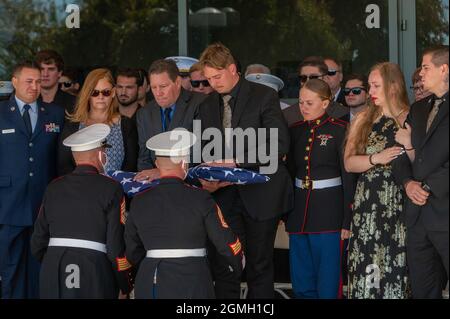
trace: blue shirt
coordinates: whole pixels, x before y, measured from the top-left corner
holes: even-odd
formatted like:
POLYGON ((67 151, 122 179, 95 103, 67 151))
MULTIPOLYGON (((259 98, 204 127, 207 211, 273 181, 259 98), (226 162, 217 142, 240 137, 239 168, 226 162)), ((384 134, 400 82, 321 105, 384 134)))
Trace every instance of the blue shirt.
MULTIPOLYGON (((163 132, 165 132, 169 129, 165 127, 165 117, 164 112, 166 108, 164 108, 160 107, 160 111, 161 117, 162 128, 163 132)), ((172 121, 174 113, 175 113, 176 105, 177 104, 174 104, 168 108, 171 110, 169 114, 170 121, 172 121)))
POLYGON ((37 123, 38 115, 38 108, 37 103, 36 101, 32 103, 25 103, 15 96, 15 99, 19 109, 21 116, 23 116, 24 110, 24 105, 26 104, 30 105, 30 109, 29 112, 32 128, 32 132, 34 132, 37 123))

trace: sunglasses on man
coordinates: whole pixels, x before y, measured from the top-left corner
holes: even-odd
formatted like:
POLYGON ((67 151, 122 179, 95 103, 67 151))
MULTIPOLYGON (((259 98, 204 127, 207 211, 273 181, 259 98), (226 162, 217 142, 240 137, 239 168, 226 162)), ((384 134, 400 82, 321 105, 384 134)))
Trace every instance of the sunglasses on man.
POLYGON ((210 86, 210 82, 209 84, 208 80, 191 80, 190 82, 193 88, 197 88, 201 86, 199 85, 203 85, 203 87, 208 87, 210 86))
POLYGON ((73 82, 61 82, 59 83, 61 87, 64 86, 62 87, 68 88, 72 86, 73 82))
POLYGON ((308 81, 308 80, 315 79, 320 79, 325 75, 300 75, 299 78, 301 83, 304 83, 308 81))
POLYGON ((338 70, 330 69, 329 69, 327 73, 328 76, 334 76, 341 71, 338 70))
POLYGON ((108 89, 103 89, 105 90, 94 90, 91 95, 93 97, 97 97, 101 94, 105 97, 109 97, 111 95, 112 91, 108 89))
POLYGON ((347 96, 351 93, 354 95, 359 95, 363 92, 362 91, 368 92, 367 91, 365 88, 361 87, 355 87, 353 88, 344 88, 344 95, 347 96))

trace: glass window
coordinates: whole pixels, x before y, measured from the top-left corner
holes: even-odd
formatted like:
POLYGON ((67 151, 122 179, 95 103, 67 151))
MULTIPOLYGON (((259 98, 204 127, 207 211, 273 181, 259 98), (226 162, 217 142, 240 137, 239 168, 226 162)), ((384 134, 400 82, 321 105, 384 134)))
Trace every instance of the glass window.
POLYGON ((421 63, 422 52, 427 48, 434 45, 444 44, 449 45, 449 0, 416 0, 416 16, 417 58, 418 65, 421 63))
POLYGON ((113 68, 117 66, 140 67, 147 69, 153 60, 163 57, 177 55, 178 51, 178 17, 177 0, 127 1, 89 0, 70 1, 56 0, 49 1, 37 0, 0 0, 0 75, 0 79, 9 79, 11 67, 21 60, 32 59, 36 51, 49 48, 54 49, 62 55, 67 66, 88 70, 95 67, 102 66, 113 68), (66 18, 71 14, 66 12, 66 6, 68 2, 76 4, 80 7, 80 28, 74 28, 70 29, 66 27, 66 18))
POLYGON ((206 46, 213 42, 220 41, 229 47, 240 62, 244 71, 246 66, 253 63, 261 63, 267 65, 274 74, 282 78, 286 85, 280 95, 285 98, 298 98, 299 82, 297 68, 301 61, 310 55, 332 56, 342 60, 345 74, 351 72, 366 73, 374 63, 389 59, 389 23, 388 0, 331 0, 327 1, 305 0, 270 0, 248 1, 198 0, 190 0, 189 5, 189 47, 191 56, 198 57, 206 46), (371 13, 365 10, 371 4, 375 4, 379 10, 379 28, 367 28, 366 21, 371 13))

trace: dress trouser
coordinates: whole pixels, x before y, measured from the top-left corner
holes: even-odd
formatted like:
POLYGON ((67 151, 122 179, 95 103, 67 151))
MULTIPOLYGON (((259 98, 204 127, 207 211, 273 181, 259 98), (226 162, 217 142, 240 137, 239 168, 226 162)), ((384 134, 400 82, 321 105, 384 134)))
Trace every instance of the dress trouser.
POLYGON ((30 243, 33 227, 26 227, 6 225, 0 225, 0 267, 1 287, 1 299, 35 299, 39 297, 39 272, 40 266, 38 261, 32 256, 30 248, 30 243))
MULTIPOLYGON (((240 239, 242 244, 246 260, 245 272, 248 289, 247 299, 265 299, 274 298, 274 268, 273 259, 274 245, 279 218, 275 218, 264 221, 256 221, 249 216, 237 191, 234 191, 230 205, 218 203, 229 226, 240 239)), ((221 299, 239 299, 241 279, 232 273, 225 258, 209 247, 208 256, 210 260, 213 276, 215 283, 215 290, 216 298, 221 299)))
POLYGON ((333 233, 305 234, 290 234, 290 257, 291 279, 294 293, 297 299, 335 299, 339 297, 341 274, 341 264, 343 243, 340 237, 340 232, 333 233))
POLYGON ((442 299, 443 282, 445 275, 442 270, 444 268, 448 279, 449 273, 449 231, 427 231, 420 218, 414 226, 408 227, 407 238, 407 248, 408 264, 412 293, 413 298, 420 299, 442 299))

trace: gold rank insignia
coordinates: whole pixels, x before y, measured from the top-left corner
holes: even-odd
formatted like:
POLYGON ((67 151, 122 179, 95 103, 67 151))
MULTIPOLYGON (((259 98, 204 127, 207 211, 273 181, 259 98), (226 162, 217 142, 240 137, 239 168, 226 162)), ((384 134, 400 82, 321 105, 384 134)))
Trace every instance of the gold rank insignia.
POLYGON ((229 244, 229 248, 230 247, 232 251, 234 256, 238 255, 241 251, 242 246, 240 241, 239 238, 238 238, 235 243, 229 244))
POLYGON ((117 266, 118 272, 125 271, 131 268, 133 266, 127 261, 126 257, 122 257, 124 258, 116 258, 117 266))
POLYGON ((220 208, 216 205, 216 208, 217 214, 223 228, 229 228, 229 227, 224 218, 220 208))
POLYGON ((121 224, 125 225, 126 221, 126 205, 125 198, 122 198, 122 201, 120 207, 120 220, 121 224))

